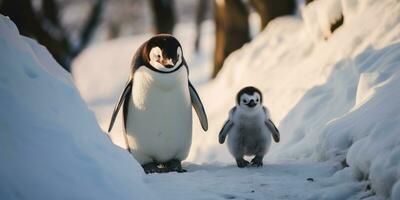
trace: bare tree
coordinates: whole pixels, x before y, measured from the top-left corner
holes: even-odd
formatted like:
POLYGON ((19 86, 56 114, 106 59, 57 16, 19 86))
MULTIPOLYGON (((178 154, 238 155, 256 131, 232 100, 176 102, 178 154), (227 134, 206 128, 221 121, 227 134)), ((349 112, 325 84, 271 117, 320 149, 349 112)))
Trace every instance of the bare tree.
POLYGON ((214 69, 212 75, 213 79, 220 70, 226 57, 232 52, 237 49, 250 40, 249 26, 248 19, 249 13, 244 3, 240 0, 215 0, 215 12, 216 34, 216 43, 214 57, 214 69))
POLYGON ((161 33, 165 33, 172 34, 176 22, 175 9, 174 0, 150 0, 150 5, 152 10, 153 18, 153 22, 155 27, 155 31, 157 34, 161 33))
POLYGON ((21 34, 27 36, 35 38, 38 42, 47 47, 47 48, 54 57, 66 70, 70 72, 70 66, 72 58, 73 58, 87 46, 100 20, 103 4, 103 0, 97 0, 88 16, 89 16, 82 30, 80 38, 77 46, 73 46, 66 30, 59 21, 59 9, 55 0, 42 0, 41 9, 40 11, 35 11, 30 0, 5 0, 0 2, 0 12, 5 15, 9 16, 17 26, 21 34))
POLYGON ((196 21, 195 19, 196 25, 196 30, 195 47, 195 51, 198 52, 200 48, 201 30, 201 26, 202 22, 206 19, 207 10, 210 6, 209 4, 211 3, 210 0, 198 0, 198 3, 196 11, 196 21))

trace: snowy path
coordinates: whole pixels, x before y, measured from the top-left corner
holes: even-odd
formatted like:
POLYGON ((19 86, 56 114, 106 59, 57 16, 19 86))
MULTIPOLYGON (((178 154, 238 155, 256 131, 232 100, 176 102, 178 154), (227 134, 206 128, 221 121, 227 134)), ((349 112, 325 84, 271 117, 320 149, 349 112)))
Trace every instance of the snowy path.
MULTIPOLYGON (((195 163, 210 163, 205 165, 186 164, 189 173, 181 174, 172 173, 144 176, 146 183, 163 199, 305 199, 309 200, 366 199, 372 200, 385 199, 400 199, 400 142, 399 138, 400 126, 400 100, 399 96, 400 80, 399 60, 400 56, 400 5, 397 0, 374 1, 315 1, 299 11, 299 16, 278 18, 249 43, 229 56, 217 78, 207 82, 212 63, 214 39, 213 24, 208 23, 200 54, 192 51, 195 30, 193 24, 182 24, 176 29, 177 37, 184 48, 184 53, 191 71, 190 79, 195 85, 201 97, 209 119, 209 130, 204 135, 194 115, 192 147, 187 161, 195 163), (234 105, 237 91, 248 85, 258 87, 263 93, 265 98, 264 105, 269 108, 272 118, 281 132, 281 142, 272 146, 263 168, 237 169, 226 147, 218 143, 218 134, 228 115, 229 109, 234 105), (282 159, 292 160, 296 162, 328 160, 335 163, 324 163, 302 164, 287 162, 282 159), (345 23, 332 33, 330 28, 342 16, 345 23), (345 160, 348 167, 342 169, 340 165, 345 160), (306 180, 313 177, 314 182, 306 180)), ((149 36, 144 35, 118 39, 94 45, 74 60, 73 75, 76 84, 90 108, 95 114, 102 129, 107 130, 113 108, 128 76, 132 53, 149 36)), ((113 132, 109 134, 115 144, 124 147, 122 120, 118 120, 113 132)))
POLYGON ((175 173, 161 174, 154 174, 146 176, 145 181, 153 189, 159 194, 156 194, 164 199, 251 199, 255 200, 260 199, 305 199, 310 195, 310 191, 315 191, 322 188, 319 180, 332 175, 338 168, 326 163, 318 164, 266 164, 260 168, 250 168, 240 169, 233 165, 221 165, 217 164, 209 165, 199 165, 186 163, 186 168, 189 172, 180 174, 175 173), (313 178, 315 181, 307 181, 307 178, 313 178))

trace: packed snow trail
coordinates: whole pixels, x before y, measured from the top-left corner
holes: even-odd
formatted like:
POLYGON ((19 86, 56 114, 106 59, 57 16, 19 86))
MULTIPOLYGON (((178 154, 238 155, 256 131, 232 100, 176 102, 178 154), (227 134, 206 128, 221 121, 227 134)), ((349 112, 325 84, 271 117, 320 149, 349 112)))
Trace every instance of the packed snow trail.
POLYGON ((256 168, 252 167, 246 168, 239 168, 234 165, 212 164, 199 165, 186 163, 187 173, 183 173, 151 174, 145 177, 145 182, 154 190, 157 195, 163 199, 239 199, 253 200, 276 199, 319 199, 325 196, 320 195, 321 190, 329 184, 337 186, 332 191, 330 198, 335 199, 349 198, 352 199, 358 199, 362 196, 369 196, 371 192, 357 193, 366 188, 366 183, 355 182, 351 185, 341 183, 330 178, 341 167, 331 163, 291 164, 271 164, 265 163, 263 167, 256 168), (336 189, 341 186, 340 190, 336 189))

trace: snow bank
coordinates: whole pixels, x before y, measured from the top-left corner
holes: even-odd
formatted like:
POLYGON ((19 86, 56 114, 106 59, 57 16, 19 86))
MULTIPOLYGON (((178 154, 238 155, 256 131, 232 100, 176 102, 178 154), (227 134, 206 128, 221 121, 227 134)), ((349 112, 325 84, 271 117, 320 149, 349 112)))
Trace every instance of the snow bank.
MULTIPOLYGON (((260 36, 228 58, 221 73, 215 81, 201 90, 201 94, 207 95, 205 102, 214 123, 210 127, 210 131, 214 138, 199 137, 195 139, 194 151, 192 159, 202 162, 213 160, 226 160, 227 154, 217 143, 215 138, 227 115, 229 107, 233 106, 235 93, 243 86, 254 85, 260 88, 265 96, 265 103, 270 109, 272 116, 280 125, 282 143, 274 145, 266 160, 270 162, 280 162, 284 160, 306 160, 310 161, 333 160, 349 166, 355 179, 367 181, 378 196, 394 198, 399 192, 400 170, 400 100, 399 86, 400 65, 400 5, 394 1, 315 1, 301 11, 304 19, 282 18, 273 21, 260 36), (330 24, 343 14, 345 23, 333 33, 326 34, 330 24), (220 91, 225 91, 223 97, 220 91)), ((314 199, 325 198, 331 194, 327 191, 309 198, 314 199)))
MULTIPOLYGON (((371 187, 370 195, 375 193, 380 197, 399 199, 400 193, 400 159, 399 155, 400 103, 399 81, 400 65, 400 4, 394 0, 375 1, 371 0, 328 0, 313 2, 301 10, 303 19, 292 17, 278 18, 270 23, 267 28, 251 42, 228 57, 221 72, 215 80, 202 86, 199 90, 209 118, 209 131, 204 135, 195 115, 193 143, 188 160, 197 163, 235 163, 224 145, 220 145, 217 140, 219 131, 228 115, 228 111, 235 103, 235 94, 243 87, 253 85, 261 89, 264 95, 264 104, 269 108, 272 118, 281 130, 281 143, 272 145, 271 151, 264 160, 266 164, 271 163, 321 161, 335 162, 347 168, 336 173, 331 179, 327 179, 327 188, 311 195, 309 199, 329 199, 334 194, 340 193, 340 197, 360 199, 355 193, 371 187), (332 33, 329 26, 344 15, 344 23, 332 33)), ((113 78, 119 88, 115 95, 102 105, 109 110, 103 113, 100 107, 88 101, 96 114, 103 128, 108 122, 116 99, 128 74, 121 76, 109 73, 113 78)), ((81 75, 80 70, 88 66, 88 62, 96 57, 95 51, 105 51, 106 47, 96 47, 92 48, 90 55, 81 55, 82 63, 76 62, 74 74, 99 82, 103 81, 92 76, 93 71, 81 75)), ((87 99, 101 99, 105 96, 83 95, 87 99)), ((106 65, 106 69, 116 69, 121 66, 106 65)), ((177 34, 185 34, 186 29, 179 29, 177 34)), ((128 66, 128 61, 123 61, 120 65, 128 66)), ((107 60, 119 55, 108 55, 107 60)), ((96 63, 106 62, 99 58, 96 63)), ((184 42, 184 48, 191 44, 184 42)), ((78 84, 79 89, 86 86, 78 84)), ((199 70, 190 74, 203 72, 199 70)))
POLYGON ((301 7, 302 11, 301 13, 304 20, 305 27, 309 34, 313 36, 316 42, 318 42, 322 39, 330 37, 332 33, 330 29, 331 24, 337 22, 342 16, 342 8, 340 0, 325 0, 323 1, 314 1, 306 6, 301 7))
POLYGON ((87 108, 73 84, 70 77, 53 59, 46 49, 33 40, 19 35, 17 28, 8 18, 0 15, 0 101, 1 105, 0 121, 0 199, 148 199, 154 198, 149 190, 142 181, 143 172, 137 162, 124 150, 115 146, 111 142, 98 126, 95 117, 87 108))

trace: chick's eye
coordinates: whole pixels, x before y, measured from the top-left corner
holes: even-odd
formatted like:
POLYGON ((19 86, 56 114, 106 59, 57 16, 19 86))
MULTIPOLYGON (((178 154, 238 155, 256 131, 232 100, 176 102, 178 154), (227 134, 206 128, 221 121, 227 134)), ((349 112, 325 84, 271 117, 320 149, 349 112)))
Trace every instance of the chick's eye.
POLYGON ((244 98, 243 103, 247 103, 247 99, 246 101, 244 98))
POLYGON ((256 102, 259 102, 259 99, 257 97, 256 102))

